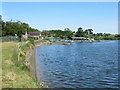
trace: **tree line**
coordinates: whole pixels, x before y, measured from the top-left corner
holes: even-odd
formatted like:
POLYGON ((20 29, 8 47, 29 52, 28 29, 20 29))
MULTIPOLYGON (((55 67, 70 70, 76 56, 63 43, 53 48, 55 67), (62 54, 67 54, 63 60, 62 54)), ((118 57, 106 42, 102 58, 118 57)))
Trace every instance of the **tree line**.
POLYGON ((71 37, 90 37, 91 34, 93 34, 93 30, 92 29, 88 29, 84 31, 82 27, 80 27, 79 26, 78 31, 75 32, 75 31, 68 29, 70 28, 66 28, 63 30, 44 30, 40 33, 42 33, 42 36, 47 37, 51 37, 63 39, 71 39, 71 37))
POLYGON ((97 34, 93 33, 93 29, 89 29, 83 30, 82 26, 81 28, 80 26, 76 32, 72 30, 68 29, 70 28, 66 28, 63 30, 43 30, 41 33, 43 37, 48 38, 53 37, 51 38, 62 39, 73 39, 70 37, 79 37, 94 38, 96 40, 120 40, 120 35, 118 34, 103 33, 95 33, 97 34))
MULTIPOLYGON (((48 38, 52 37, 50 38, 66 39, 71 39, 71 37, 80 37, 93 38, 97 40, 117 40, 119 39, 120 41, 120 35, 118 34, 102 33, 96 33, 96 35, 93 31, 93 29, 89 29, 83 30, 82 26, 81 28, 80 26, 77 30, 77 31, 72 30, 68 28, 66 28, 63 30, 57 29, 59 30, 42 30, 41 33, 44 38, 48 38)), ((29 24, 28 24, 24 22, 18 21, 14 22, 12 21, 8 21, 4 22, 2 19, 2 17, 0 14, 0 36, 15 36, 16 33, 19 37, 22 37, 25 33, 26 32, 40 32, 40 30, 30 27, 29 24)))
POLYGON ((40 32, 38 29, 31 28, 28 24, 20 21, 12 22, 14 21, 7 21, 5 22, 3 21, 1 15, 0 18, 0 28, 1 26, 0 31, 0 36, 4 36, 2 37, 7 36, 15 36, 16 33, 18 36, 18 37, 22 37, 23 34, 25 34, 25 32, 37 32, 35 31, 40 32))

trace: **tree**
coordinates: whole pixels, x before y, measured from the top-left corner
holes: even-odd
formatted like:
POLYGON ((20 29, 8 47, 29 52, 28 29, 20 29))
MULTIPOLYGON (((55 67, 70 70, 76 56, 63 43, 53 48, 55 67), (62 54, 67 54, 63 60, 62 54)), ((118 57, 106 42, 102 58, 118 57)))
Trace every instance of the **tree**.
POLYGON ((50 31, 44 30, 43 29, 42 34, 45 38, 47 36, 48 38, 49 32, 50 31))
POLYGON ((27 23, 19 22, 21 21, 13 22, 10 21, 6 22, 2 22, 2 35, 5 36, 15 36, 16 33, 20 38, 21 38, 24 33, 25 35, 26 30, 27 32, 31 32, 40 31, 37 29, 31 28, 27 23))
POLYGON ((79 31, 83 31, 83 28, 79 27, 78 30, 79 31))
POLYGON ((64 31, 69 31, 70 29, 69 28, 65 28, 64 31))
POLYGON ((83 29, 80 27, 79 26, 77 33, 76 31, 76 35, 74 36, 79 37, 83 37, 84 35, 83 29))
POLYGON ((93 35, 93 29, 86 29, 84 32, 86 37, 90 37, 89 38, 93 37, 92 33, 93 35))
POLYGON ((89 34, 93 34, 93 29, 87 29, 88 33, 89 34))
POLYGON ((71 39, 72 35, 73 37, 73 33, 69 28, 65 28, 64 31, 64 39, 71 39))
POLYGON ((0 38, 2 35, 2 24, 3 20, 2 22, 2 16, 0 14, 0 38))
POLYGON ((84 32, 87 36, 89 33, 87 28, 84 32))

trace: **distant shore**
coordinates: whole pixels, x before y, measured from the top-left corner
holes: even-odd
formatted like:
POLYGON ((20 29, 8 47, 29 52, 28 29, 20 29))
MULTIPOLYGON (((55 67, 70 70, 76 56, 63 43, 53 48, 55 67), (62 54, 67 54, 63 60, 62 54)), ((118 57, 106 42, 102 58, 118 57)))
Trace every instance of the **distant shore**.
POLYGON ((52 45, 52 43, 60 44, 69 43, 82 42, 80 43, 85 42, 100 42, 100 40, 82 40, 84 41, 80 40, 76 40, 72 42, 59 41, 53 41, 45 40, 41 40, 43 41, 39 41, 35 42, 35 46, 37 47, 38 46, 51 45, 52 45))

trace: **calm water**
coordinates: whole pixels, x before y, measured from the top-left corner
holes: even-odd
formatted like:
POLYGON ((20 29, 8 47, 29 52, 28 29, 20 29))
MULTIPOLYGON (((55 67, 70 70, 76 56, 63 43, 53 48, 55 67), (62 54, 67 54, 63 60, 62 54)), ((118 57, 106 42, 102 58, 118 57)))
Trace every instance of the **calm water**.
POLYGON ((48 46, 41 46, 36 48, 36 59, 37 66, 36 64, 37 70, 37 76, 38 80, 41 80, 44 86, 44 87, 55 88, 62 88, 60 87, 69 88, 113 88, 117 88, 118 86, 118 41, 101 41, 103 42, 84 43, 74 43, 71 45, 61 45, 55 44, 48 46))

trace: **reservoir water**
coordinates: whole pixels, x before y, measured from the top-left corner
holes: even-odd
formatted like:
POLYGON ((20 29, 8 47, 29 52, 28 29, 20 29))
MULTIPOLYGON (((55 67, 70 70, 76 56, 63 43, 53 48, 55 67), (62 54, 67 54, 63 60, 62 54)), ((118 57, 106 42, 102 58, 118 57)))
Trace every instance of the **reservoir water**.
POLYGON ((37 79, 41 81, 43 83, 44 87, 53 88, 118 88, 118 41, 103 41, 101 42, 95 42, 73 43, 72 45, 68 45, 52 44, 54 45, 36 47, 36 61, 37 75, 37 79))

